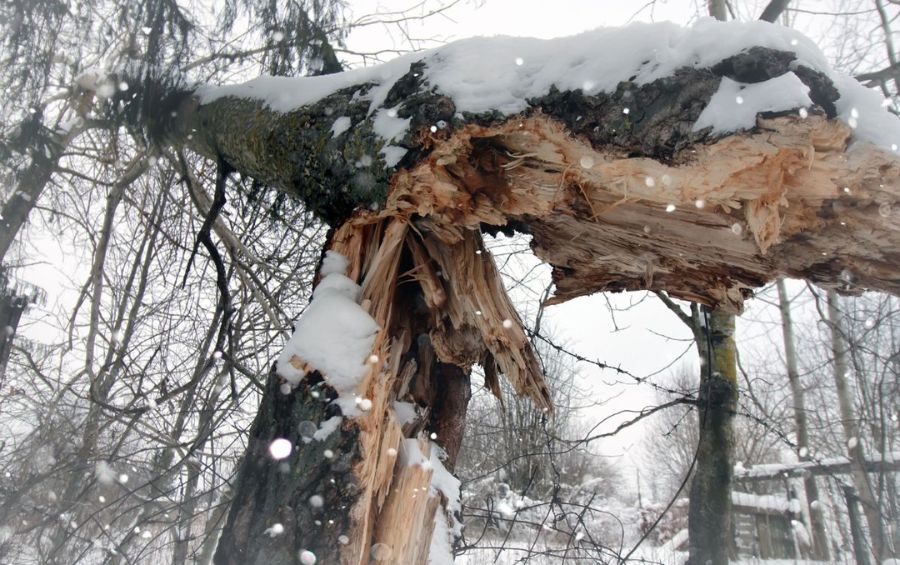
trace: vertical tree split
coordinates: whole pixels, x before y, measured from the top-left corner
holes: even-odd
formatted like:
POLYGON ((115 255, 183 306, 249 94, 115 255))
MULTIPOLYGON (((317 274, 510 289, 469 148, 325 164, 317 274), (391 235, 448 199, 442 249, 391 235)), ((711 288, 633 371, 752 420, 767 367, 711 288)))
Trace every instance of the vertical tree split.
POLYGON ((537 361, 494 265, 477 232, 465 231, 462 240, 450 243, 410 228, 408 221, 362 214, 331 233, 329 249, 347 259, 346 275, 361 284, 360 303, 378 326, 364 379, 342 395, 357 406, 355 417, 343 417, 327 378, 297 356, 288 361, 307 374, 295 388, 273 368, 262 405, 251 432, 251 446, 240 472, 238 492, 217 554, 216 563, 293 563, 306 554, 326 563, 425 563, 436 519, 456 523, 459 500, 449 476, 458 453, 469 392, 468 368, 480 362, 491 376, 500 371, 512 377, 522 391, 530 393, 537 408, 549 410, 549 394, 540 377, 537 361), (287 439, 293 448, 289 457, 275 458, 269 448, 276 439, 287 439), (258 535, 264 525, 272 537, 258 535))
POLYGON ((734 420, 738 397, 735 333, 735 315, 719 309, 703 313, 696 337, 701 361, 701 378, 697 407, 699 422, 699 438, 694 475, 691 484, 689 514, 690 563, 695 565, 728 563, 733 544, 731 524, 731 486, 734 463, 734 420))

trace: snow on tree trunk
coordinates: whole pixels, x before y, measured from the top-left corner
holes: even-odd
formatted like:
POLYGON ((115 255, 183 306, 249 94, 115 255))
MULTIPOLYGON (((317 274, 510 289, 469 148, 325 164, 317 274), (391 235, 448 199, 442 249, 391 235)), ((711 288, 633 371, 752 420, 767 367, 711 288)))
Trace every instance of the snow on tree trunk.
MULTIPOLYGON (((900 291, 899 159, 887 149, 900 143, 900 124, 861 86, 832 72, 813 44, 795 32, 764 23, 724 24, 704 21, 688 31, 666 24, 594 32, 553 42, 511 39, 469 40, 370 69, 308 79, 259 79, 243 85, 180 93, 167 100, 162 123, 149 124, 159 139, 186 146, 298 198, 334 226, 329 248, 348 260, 340 279, 329 266, 320 285, 352 320, 372 319, 371 329, 345 328, 370 351, 350 359, 326 355, 306 341, 292 345, 272 372, 235 489, 233 506, 216 556, 216 563, 292 563, 316 555, 320 562, 364 563, 376 554, 395 562, 422 563, 434 522, 435 498, 451 509, 454 500, 429 480, 431 432, 448 453, 444 464, 452 468, 468 392, 467 372, 475 362, 485 367, 489 387, 499 392, 499 373, 540 408, 549 408, 549 397, 536 361, 490 257, 481 244, 481 232, 512 231, 530 234, 534 253, 553 267, 556 303, 595 292, 649 289, 715 307, 713 317, 738 312, 754 288, 785 275, 843 289, 900 291), (419 445, 424 457, 408 466, 398 463, 401 446, 419 445), (410 497, 398 507, 396 497, 427 485, 429 500, 410 497), (418 544, 403 541, 410 516, 415 516, 418 544), (270 446, 290 449, 273 459, 270 446)), ((733 368, 708 378, 709 418, 728 418, 732 397, 717 382, 734 385, 733 368)), ((301 334, 317 340, 317 326, 335 333, 331 320, 305 325, 301 334)), ((706 438, 728 446, 730 425, 723 421, 721 437, 706 438)), ((713 473, 731 473, 713 460, 713 473)))
MULTIPOLYGON (((800 379, 791 315, 791 307, 784 280, 780 278, 777 283, 785 356, 786 371, 790 387, 797 441, 798 457, 800 461, 811 461, 805 395, 800 379)), ((804 510, 804 514, 808 516, 812 532, 812 558, 819 560, 829 560, 828 539, 820 503, 816 504, 819 500, 819 492, 815 477, 810 474, 803 478, 805 500, 809 503, 804 510)))

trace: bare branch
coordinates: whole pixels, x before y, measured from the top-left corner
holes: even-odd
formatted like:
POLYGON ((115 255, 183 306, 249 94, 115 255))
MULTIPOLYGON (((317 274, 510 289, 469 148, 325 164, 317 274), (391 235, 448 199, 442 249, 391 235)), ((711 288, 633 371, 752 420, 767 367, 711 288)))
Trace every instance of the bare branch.
POLYGON ((771 0, 765 8, 759 18, 760 20, 774 23, 782 14, 785 10, 790 2, 790 0, 771 0))

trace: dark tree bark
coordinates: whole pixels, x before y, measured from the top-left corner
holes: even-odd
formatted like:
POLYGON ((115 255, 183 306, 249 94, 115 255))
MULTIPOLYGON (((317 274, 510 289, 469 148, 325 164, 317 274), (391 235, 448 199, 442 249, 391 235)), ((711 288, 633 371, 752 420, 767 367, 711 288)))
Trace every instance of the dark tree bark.
POLYGON ((213 561, 218 565, 297 564, 298 551, 307 550, 318 556, 334 555, 350 525, 350 510, 356 502, 361 488, 351 469, 359 460, 358 429, 351 426, 332 434, 323 441, 304 442, 299 428, 300 422, 311 422, 317 425, 339 412, 336 407, 327 403, 332 394, 314 374, 288 394, 282 393, 280 379, 274 372, 269 376, 261 405, 251 429, 247 447, 235 485, 235 495, 231 503, 231 511, 213 561), (274 460, 268 448, 276 438, 288 439, 293 447, 292 455, 282 460, 274 460), (325 451, 329 449, 334 456, 326 458, 325 451))
POLYGON ((16 289, 9 279, 5 268, 0 267, 0 386, 2 386, 8 361, 12 350, 13 341, 22 315, 29 304, 35 300, 37 296, 28 296, 16 289))

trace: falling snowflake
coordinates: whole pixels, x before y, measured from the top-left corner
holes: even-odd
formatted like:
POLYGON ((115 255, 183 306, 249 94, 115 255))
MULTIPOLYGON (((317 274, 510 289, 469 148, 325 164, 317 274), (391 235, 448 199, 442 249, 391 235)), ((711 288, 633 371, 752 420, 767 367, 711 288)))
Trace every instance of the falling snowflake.
POLYGON ((307 442, 313 438, 318 429, 318 427, 312 421, 304 420, 299 423, 297 427, 301 438, 302 439, 307 442))
POLYGON ((269 452, 273 459, 279 460, 289 457, 293 448, 291 443, 289 440, 282 438, 277 438, 270 443, 269 452))
POLYGON ((376 543, 371 546, 370 554, 373 560, 377 562, 385 562, 390 558, 392 554, 392 550, 390 546, 386 544, 382 543, 376 543))

